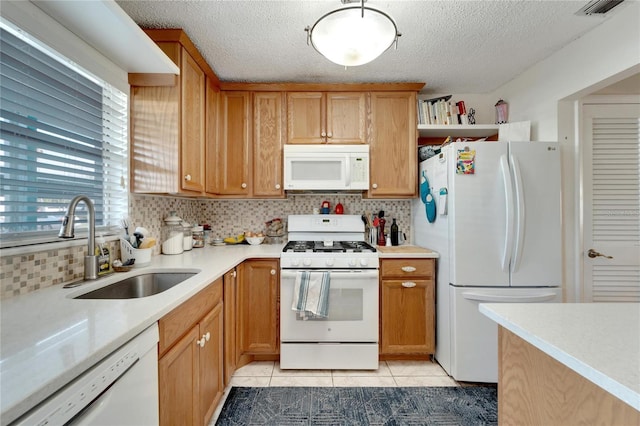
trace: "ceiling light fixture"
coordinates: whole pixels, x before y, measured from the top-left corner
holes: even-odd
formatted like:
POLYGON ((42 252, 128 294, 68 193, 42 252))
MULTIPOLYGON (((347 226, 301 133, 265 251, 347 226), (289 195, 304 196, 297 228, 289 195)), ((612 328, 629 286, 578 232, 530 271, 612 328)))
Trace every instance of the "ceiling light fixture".
MULTIPOLYGON (((324 15, 311 27, 307 26, 305 30, 307 34, 307 44, 311 44, 315 50, 332 62, 346 67, 363 65, 374 60, 393 45, 397 45, 398 37, 401 36, 394 21, 388 14, 373 8, 364 6, 365 0, 360 0, 360 6, 349 6, 332 11, 324 15)), ((359 0, 341 0, 343 4, 351 3, 359 0)))

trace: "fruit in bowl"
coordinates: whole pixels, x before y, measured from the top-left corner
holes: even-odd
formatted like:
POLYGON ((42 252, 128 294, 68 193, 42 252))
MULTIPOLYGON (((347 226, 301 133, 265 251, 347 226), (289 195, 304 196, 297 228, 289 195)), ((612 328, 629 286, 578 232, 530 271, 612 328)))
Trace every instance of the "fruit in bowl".
POLYGON ((248 243, 252 245, 258 245, 262 243, 266 237, 261 233, 245 232, 245 238, 248 243))

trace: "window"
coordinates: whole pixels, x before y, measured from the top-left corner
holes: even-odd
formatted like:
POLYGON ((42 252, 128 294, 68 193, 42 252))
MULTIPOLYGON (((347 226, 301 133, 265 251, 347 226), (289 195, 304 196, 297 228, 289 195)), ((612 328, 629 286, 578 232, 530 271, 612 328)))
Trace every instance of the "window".
MULTIPOLYGON (((126 215, 128 206, 127 94, 93 76, 5 21, 0 21, 0 226, 2 246, 57 240, 56 235, 69 202, 75 195, 86 194, 95 204, 97 228, 117 225, 120 218, 126 215)), ((81 202, 77 211, 77 223, 87 222, 85 206, 81 202)))

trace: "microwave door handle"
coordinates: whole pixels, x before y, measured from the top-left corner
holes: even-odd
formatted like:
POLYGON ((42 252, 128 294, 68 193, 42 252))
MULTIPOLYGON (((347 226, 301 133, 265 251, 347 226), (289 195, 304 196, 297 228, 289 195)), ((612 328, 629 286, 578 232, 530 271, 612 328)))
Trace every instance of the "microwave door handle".
POLYGON ((348 155, 345 160, 345 165, 346 169, 345 176, 346 183, 346 187, 349 188, 351 187, 351 159, 348 155))

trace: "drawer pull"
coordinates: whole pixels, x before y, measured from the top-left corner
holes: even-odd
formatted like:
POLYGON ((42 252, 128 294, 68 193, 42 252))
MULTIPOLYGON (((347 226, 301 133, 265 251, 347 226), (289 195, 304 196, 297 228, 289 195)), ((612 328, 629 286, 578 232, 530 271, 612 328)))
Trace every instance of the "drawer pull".
POLYGON ((416 287, 416 283, 414 282, 403 282, 402 285, 405 288, 411 288, 416 287))
POLYGON ((416 268, 412 266, 405 266, 401 267, 402 271, 407 272, 415 272, 416 270, 416 268))

